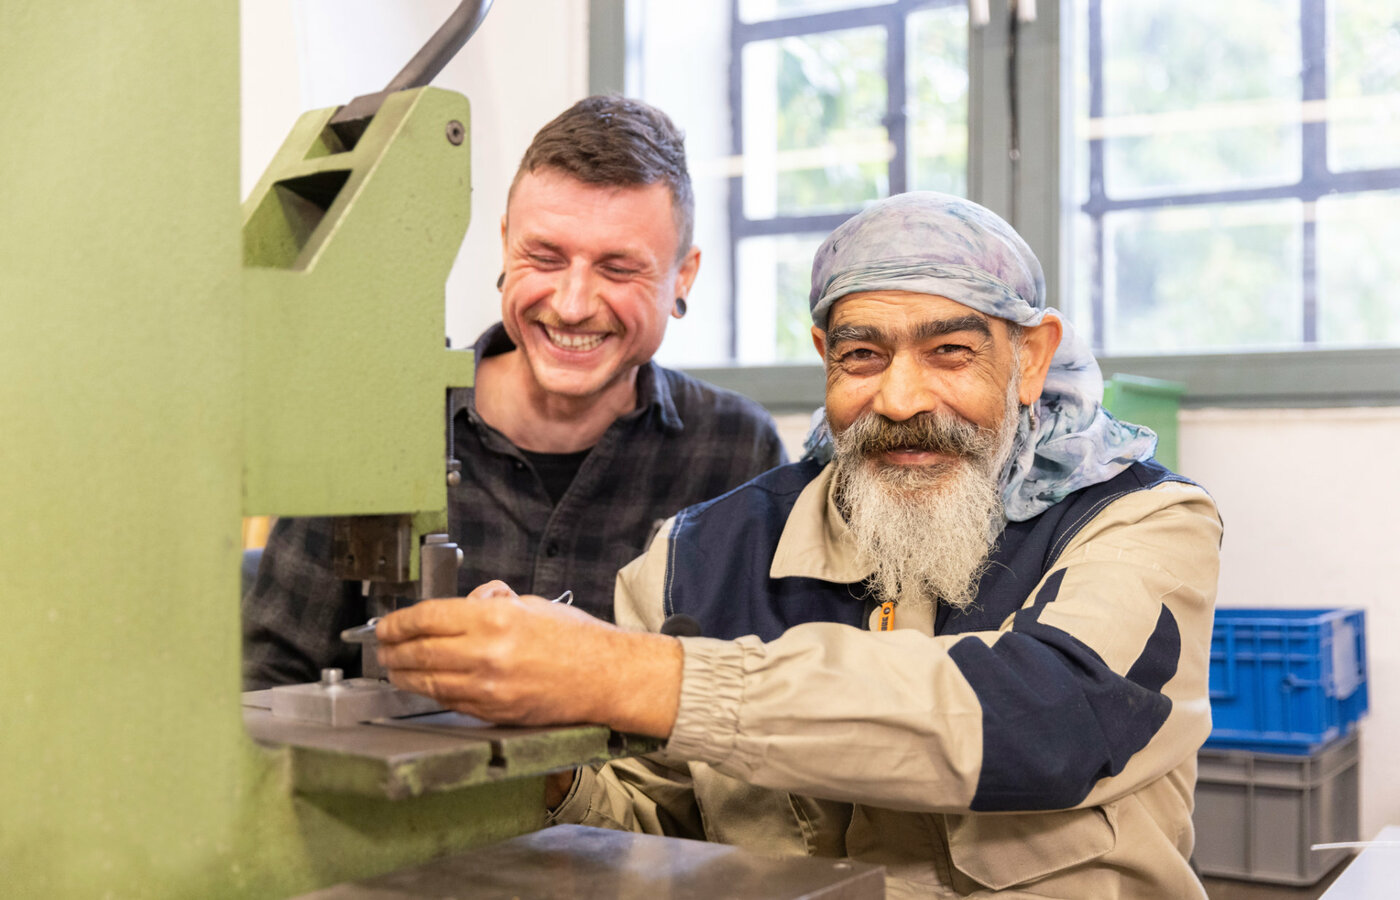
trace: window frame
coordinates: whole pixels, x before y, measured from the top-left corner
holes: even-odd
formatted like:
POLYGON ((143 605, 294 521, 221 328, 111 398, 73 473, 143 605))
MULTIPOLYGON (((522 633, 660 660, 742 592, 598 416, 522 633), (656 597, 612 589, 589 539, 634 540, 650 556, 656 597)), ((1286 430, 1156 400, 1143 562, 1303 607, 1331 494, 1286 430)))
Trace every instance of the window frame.
MULTIPOLYGON (((1068 243, 1059 240, 1067 206, 1075 203, 1060 190, 1068 182, 1073 136, 1070 118, 1061 114, 1070 92, 1073 31, 1068 10, 1074 0, 1040 0, 1034 21, 1018 21, 1014 0, 989 0, 990 22, 972 26, 969 47, 969 197, 1001 214, 1020 232, 1041 259, 1053 306, 1064 289, 1068 243)), ((1339 349, 1247 350, 1152 356, 1096 355, 1106 380, 1121 372, 1185 383, 1182 407, 1328 407, 1400 405, 1400 348, 1384 346, 1339 349)), ((734 365, 685 368, 690 375, 748 395, 776 413, 810 410, 822 404, 824 381, 820 364, 734 365)), ((637 0, 590 0, 590 91, 623 92, 627 82, 626 49, 637 40, 627 23, 639 21, 637 0)), ((731 266, 730 323, 737 305, 737 266, 731 266)), ((895 190, 894 162, 902 174, 902 140, 892 161, 891 190, 895 190)), ((742 217, 742 195, 735 189, 729 198, 732 222, 736 203, 742 217)), ((887 9, 905 10, 914 0, 895 0, 887 9)), ((1325 7, 1325 0, 1296 0, 1301 6, 1325 7)), ((731 236, 729 252, 733 252, 746 233, 731 236)), ((799 17, 811 19, 850 15, 842 12, 799 17)), ((804 226, 831 217, 801 217, 804 226)), ((894 141, 894 116, 886 121, 894 141)), ((729 353, 735 350, 732 323, 729 353)), ((735 129, 735 153, 742 151, 735 129)))

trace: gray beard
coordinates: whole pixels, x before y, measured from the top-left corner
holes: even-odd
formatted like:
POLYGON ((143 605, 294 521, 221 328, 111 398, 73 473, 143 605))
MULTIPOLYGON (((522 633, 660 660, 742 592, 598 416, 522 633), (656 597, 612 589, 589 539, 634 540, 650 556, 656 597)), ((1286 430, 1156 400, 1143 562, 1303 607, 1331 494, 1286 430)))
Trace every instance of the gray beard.
POLYGON ((877 603, 891 601, 907 609, 927 608, 939 601, 961 610, 972 604, 993 547, 1005 524, 999 484, 1014 445, 1019 415, 1016 378, 1008 389, 1004 418, 997 429, 980 429, 946 412, 922 413, 927 419, 912 430, 925 435, 915 439, 899 432, 907 423, 894 423, 869 413, 834 438, 837 499, 855 545, 858 561, 872 572, 866 584, 877 603), (904 467, 885 464, 872 454, 893 441, 896 445, 927 444, 929 449, 959 454, 955 462, 927 467, 904 467))

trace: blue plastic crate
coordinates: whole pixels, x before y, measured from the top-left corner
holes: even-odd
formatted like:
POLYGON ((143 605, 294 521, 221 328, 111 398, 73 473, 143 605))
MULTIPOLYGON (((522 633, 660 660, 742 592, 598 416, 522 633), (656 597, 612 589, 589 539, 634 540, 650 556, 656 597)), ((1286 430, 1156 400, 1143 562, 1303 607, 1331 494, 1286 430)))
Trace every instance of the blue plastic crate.
POLYGON ((1216 609, 1211 647, 1209 681, 1213 727, 1207 746, 1278 752, 1308 753, 1351 732, 1368 709, 1364 610, 1354 609, 1224 609, 1216 609))

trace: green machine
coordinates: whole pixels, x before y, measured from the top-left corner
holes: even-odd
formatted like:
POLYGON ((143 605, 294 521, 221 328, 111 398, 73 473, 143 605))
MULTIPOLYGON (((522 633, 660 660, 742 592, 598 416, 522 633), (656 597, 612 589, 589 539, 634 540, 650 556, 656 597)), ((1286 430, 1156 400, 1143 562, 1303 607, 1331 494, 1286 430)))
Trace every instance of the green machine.
MULTIPOLYGON (((344 565, 385 599, 410 593, 455 552, 443 539, 447 490, 444 391, 471 382, 471 357, 444 347, 442 286, 469 221, 469 104, 458 94, 411 85, 303 116, 241 211, 238 199, 238 0, 122 4, 17 0, 0 5, 6 131, 0 161, 0 591, 8 623, 0 703, 0 892, 9 897, 282 897, 399 868, 540 827, 544 772, 626 751, 619 738, 600 728, 505 731, 447 713, 345 726, 277 716, 262 695, 240 696, 239 535, 244 514, 345 516, 344 565)), ((466 2, 425 53, 449 57, 487 7, 466 2)))

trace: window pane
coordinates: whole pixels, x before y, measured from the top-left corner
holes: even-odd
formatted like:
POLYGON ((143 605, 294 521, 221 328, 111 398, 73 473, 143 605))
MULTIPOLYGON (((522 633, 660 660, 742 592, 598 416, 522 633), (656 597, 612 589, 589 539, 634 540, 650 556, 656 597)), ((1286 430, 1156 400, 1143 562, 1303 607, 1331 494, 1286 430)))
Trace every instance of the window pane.
POLYGON ((960 5, 917 12, 909 16, 907 26, 908 133, 910 169, 909 185, 912 190, 935 190, 965 196, 967 181, 968 112, 968 18, 966 5, 960 5))
POLYGON ((808 302, 812 259, 825 234, 798 234, 744 239, 738 246, 738 282, 739 286, 737 326, 739 361, 749 363, 768 363, 776 361, 812 361, 815 357, 810 335, 811 321, 808 302))
POLYGON ((739 14, 742 21, 750 22, 818 13, 850 8, 886 5, 893 0, 739 0, 739 14))
POLYGON ((1328 343, 1400 343, 1400 253, 1400 192, 1377 192, 1357 195, 1323 197, 1317 204, 1317 225, 1319 284, 1319 339, 1328 343))
POLYGON ((1327 6, 1332 14, 1328 29, 1328 98, 1327 109, 1329 166, 1334 172, 1400 166, 1400 0, 1331 0, 1327 6))
POLYGON ((1300 110, 1300 37, 1296 4, 1262 0, 1101 0, 1103 25, 1102 86, 1105 117, 1089 123, 1088 137, 1105 137, 1105 193, 1111 198, 1129 198, 1181 191, 1207 191, 1296 181, 1301 171, 1300 110))
POLYGON ((1297 343, 1302 336, 1301 244, 1303 203, 1289 200, 1248 204, 1140 210, 1105 215, 1105 340, 1114 353, 1135 354, 1297 343))
MULTIPOLYGON (((1060 226, 1068 232, 1066 238, 1072 241, 1073 254, 1066 268, 1065 279, 1069 299, 1061 307, 1069 317, 1078 333, 1096 349, 1105 346, 1098 332, 1092 297, 1100 272, 1097 262, 1094 220, 1085 214, 1067 216, 1060 226)), ((1048 305, 1055 306, 1055 302, 1051 299, 1048 305)))
POLYGON ((890 145, 883 122, 887 92, 884 74, 885 30, 877 26, 751 43, 743 48, 744 211, 751 218, 830 212, 849 209, 887 194, 890 145))

